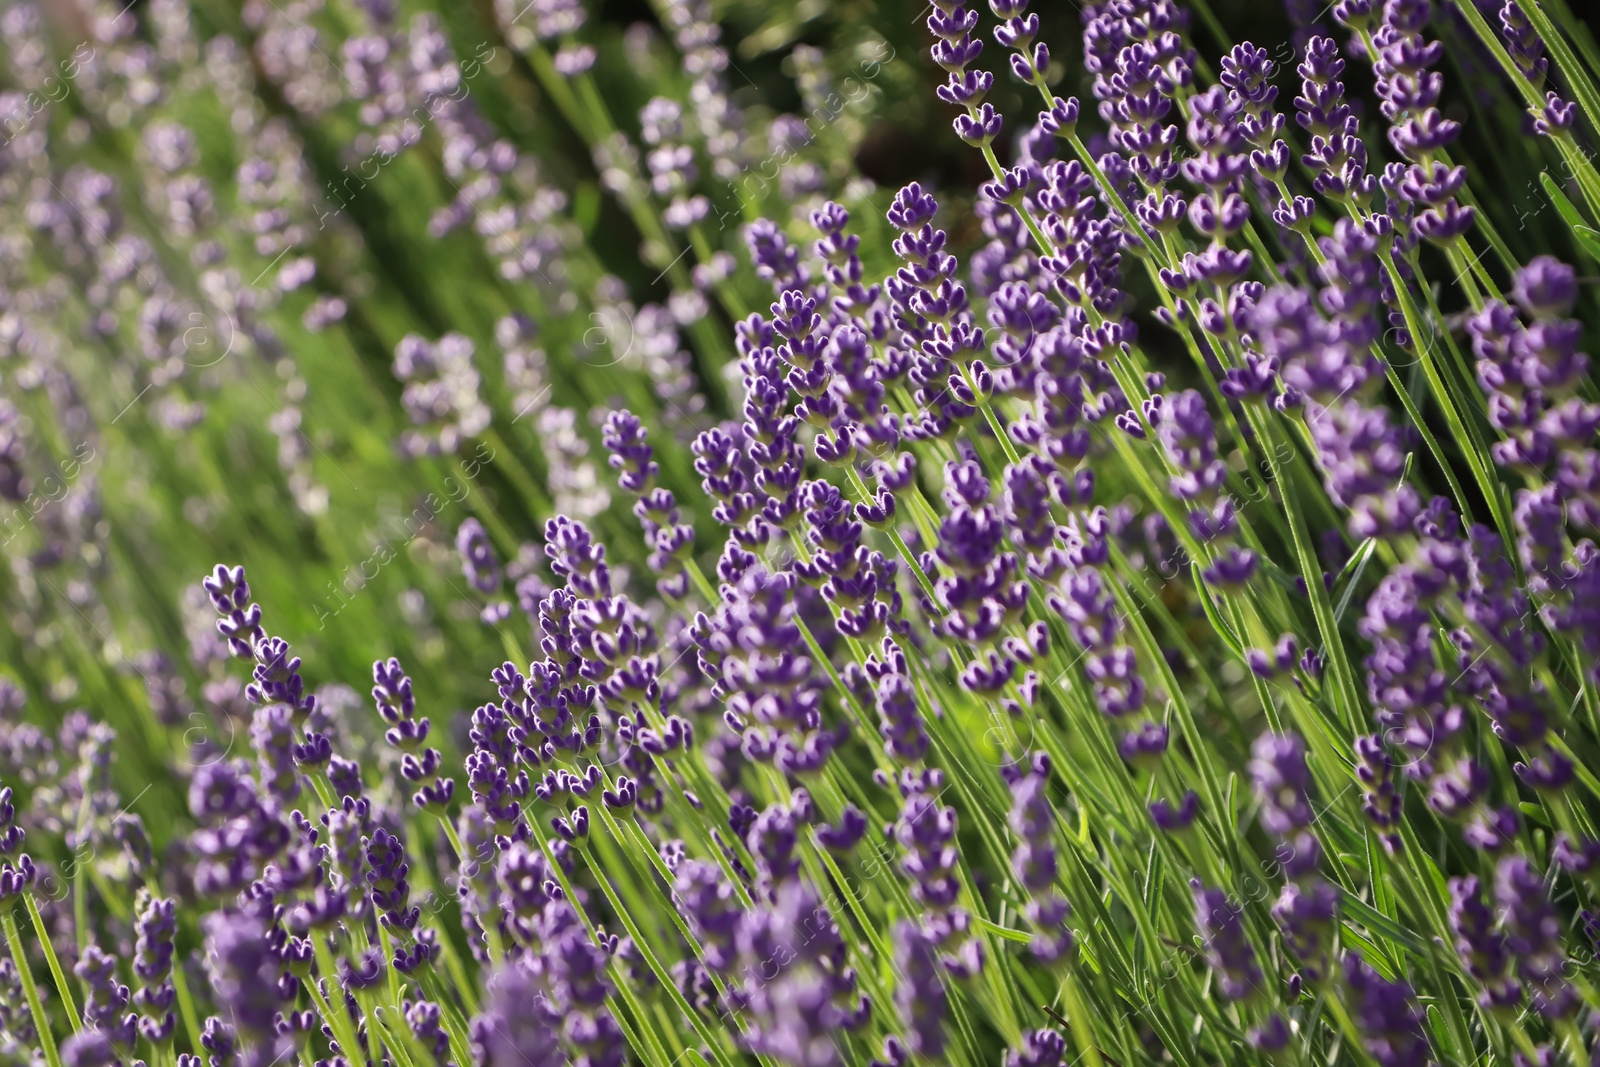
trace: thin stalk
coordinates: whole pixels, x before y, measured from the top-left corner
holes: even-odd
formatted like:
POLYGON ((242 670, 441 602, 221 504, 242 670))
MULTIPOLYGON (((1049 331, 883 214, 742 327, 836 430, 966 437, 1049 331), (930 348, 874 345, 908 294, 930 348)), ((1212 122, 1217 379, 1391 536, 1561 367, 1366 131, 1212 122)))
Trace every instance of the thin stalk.
POLYGON ((343 987, 339 982, 336 960, 323 935, 313 930, 311 940, 318 970, 332 992, 332 1004, 323 997, 316 982, 303 982, 324 1020, 328 1023, 348 1061, 357 1062, 361 1055, 358 1032, 349 1015, 343 995, 343 987))
MULTIPOLYGON (((1355 684, 1355 675, 1345 650, 1328 592, 1322 580, 1322 571, 1293 486, 1285 482, 1280 487, 1280 498, 1288 518, 1294 546, 1306 588, 1329 661, 1329 668, 1336 676, 1340 710, 1353 736, 1361 732, 1362 727, 1360 694, 1355 684)), ((1279 440, 1276 429, 1256 406, 1246 404, 1246 415, 1258 433, 1271 444, 1274 454, 1279 440)))
POLYGON ((22 983, 32 1019, 49 1067, 61 1067, 61 1062, 50 1027, 50 1021, 44 1011, 22 944, 12 909, 0 910, 0 923, 3 927, 16 969, 22 983))
MULTIPOLYGON (((1515 536, 1504 514, 1498 480, 1482 465, 1482 457, 1476 448, 1470 447, 1473 439, 1452 399, 1452 395, 1430 350, 1425 345, 1420 352, 1422 366, 1435 396, 1453 432, 1463 444, 1463 453, 1478 485, 1490 508, 1497 529, 1506 544, 1515 544, 1515 536)), ((1380 254, 1400 302, 1407 329, 1416 345, 1426 336, 1421 330, 1420 314, 1413 301, 1406 283, 1397 270, 1391 253, 1385 249, 1380 254)), ((1451 481, 1464 517, 1471 515, 1465 499, 1446 465, 1446 478, 1451 481)), ((1402 393, 1402 400, 1409 407, 1409 398, 1402 393)))
POLYGON ((191 1051, 197 1056, 202 1048, 199 1018, 195 1008, 192 995, 188 987, 183 967, 174 965, 171 972, 176 994, 180 1017, 183 1022, 185 1031, 190 1040, 191 1051))
POLYGON ((52 945, 48 930, 31 891, 25 891, 22 895, 30 915, 31 921, 45 957, 63 1007, 66 1011, 73 1033, 81 1032, 82 1022, 70 987, 52 945))

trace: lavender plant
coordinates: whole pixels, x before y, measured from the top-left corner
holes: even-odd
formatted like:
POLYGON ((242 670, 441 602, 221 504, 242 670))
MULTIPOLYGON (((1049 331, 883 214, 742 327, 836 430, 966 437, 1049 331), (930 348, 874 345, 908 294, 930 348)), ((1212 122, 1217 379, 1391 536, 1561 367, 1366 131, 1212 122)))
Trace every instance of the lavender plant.
POLYGON ((0 1059, 45 1067, 515 1067, 519 1064, 808 1067, 1597 1064, 1600 1053, 1600 380, 1585 351, 1600 313, 1600 45, 1569 0, 1341 0, 1322 11, 1194 0, 1103 0, 1072 11, 1007 0, 878 7, 657 0, 622 11, 578 0, 457 6, 386 0, 16 2, 0 15, 0 672, 0 1059))

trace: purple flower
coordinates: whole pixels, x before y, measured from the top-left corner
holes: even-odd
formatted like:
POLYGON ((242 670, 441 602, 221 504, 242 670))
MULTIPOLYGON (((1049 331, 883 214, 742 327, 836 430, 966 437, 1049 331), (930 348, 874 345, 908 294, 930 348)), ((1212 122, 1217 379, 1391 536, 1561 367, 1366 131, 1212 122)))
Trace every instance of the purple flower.
POLYGON ((1344 87, 1341 77, 1344 67, 1338 44, 1328 38, 1317 36, 1307 41, 1303 60, 1298 69, 1302 82, 1302 94, 1294 100, 1297 121, 1311 136, 1311 150, 1302 161, 1314 171, 1313 188, 1322 195, 1364 206, 1376 192, 1377 180, 1366 172, 1367 151, 1359 131, 1359 121, 1344 99, 1344 87))
POLYGON ((456 536, 456 548, 462 559, 462 572, 474 589, 486 595, 492 595, 499 590, 501 582, 501 570, 488 536, 481 523, 476 518, 467 518, 461 523, 456 536))
POLYGON ((281 851, 289 842, 289 829, 275 812, 267 808, 249 777, 243 760, 220 760, 197 767, 190 783, 188 799, 191 815, 202 825, 186 839, 194 865, 194 883, 199 894, 220 896, 239 891, 260 874, 261 866, 281 851))
POLYGON ((840 1061, 830 1031, 860 1029, 870 1018, 870 1000, 856 991, 857 977, 847 963, 846 945, 834 920, 809 887, 797 879, 783 883, 770 906, 746 912, 739 926, 738 945, 745 973, 753 978, 739 991, 751 1020, 746 1036, 751 1050, 786 1063, 830 1067, 840 1061))
POLYGON ((1540 875, 1523 856, 1509 854, 1496 864, 1494 896, 1503 916, 1506 947, 1515 961, 1518 975, 1529 984, 1529 992, 1535 1010, 1549 1018, 1562 1018, 1577 1006, 1577 993, 1563 977, 1566 959, 1562 941, 1562 921, 1549 899, 1548 892, 1540 875))
POLYGON ((175 901, 153 896, 143 889, 139 898, 135 926, 136 940, 133 970, 140 986, 134 994, 134 1002, 143 1014, 139 1024, 141 1034, 155 1044, 171 1037, 175 1023, 173 1011, 175 988, 171 980, 175 937, 177 926, 175 901))
POLYGON ((957 971, 969 968, 975 972, 982 960, 973 956, 979 944, 969 936, 970 915, 956 904, 960 891, 960 881, 955 869, 957 858, 954 849, 958 816, 953 808, 938 803, 944 781, 943 773, 936 770, 902 770, 897 784, 903 798, 900 815, 889 831, 904 852, 900 865, 911 884, 911 898, 924 908, 920 926, 938 947, 950 953, 966 953, 966 959, 947 954, 942 961, 948 970, 957 971))
POLYGON ((636 496, 647 494, 654 486, 660 468, 653 459, 653 451, 647 442, 647 434, 639 419, 629 411, 615 411, 608 415, 603 432, 604 445, 610 454, 608 462, 619 474, 619 482, 625 491, 636 496))
POLYGON ((535 960, 519 958, 491 977, 488 984, 489 996, 485 1012, 472 1020, 471 1037, 478 1060, 487 1067, 558 1067, 568 1060, 556 1038, 562 1018, 550 1004, 527 965, 535 960))
POLYGON ((202 1048, 211 1055, 203 1061, 199 1056, 190 1057, 189 1064, 193 1067, 205 1062, 213 1067, 219 1067, 234 1062, 238 1049, 237 1036, 233 1027, 218 1016, 210 1016, 203 1023, 200 1042, 202 1048))
POLYGON ((17 856, 26 840, 26 832, 16 819, 16 811, 13 803, 14 793, 10 786, 0 788, 0 856, 8 860, 17 856))
POLYGON ((808 583, 817 586, 836 612, 835 627, 842 636, 864 642, 878 638, 887 627, 903 628, 903 622, 899 617, 900 599, 895 589, 896 566, 862 543, 862 523, 855 519, 856 511, 837 488, 827 482, 811 481, 802 486, 801 499, 808 541, 812 544, 811 561, 795 563, 795 574, 808 583))
POLYGON ((1196 924, 1205 946, 1206 959, 1218 977, 1223 996, 1231 1000, 1244 999, 1257 990, 1263 978, 1242 922, 1242 909, 1228 898, 1223 890, 1204 886, 1198 878, 1190 881, 1195 905, 1196 924))
POLYGON ((109 1039, 98 1029, 86 1029, 72 1035, 63 1042, 60 1050, 63 1063, 68 1067, 112 1067, 120 1062, 117 1053, 109 1039))
POLYGON ((994 506, 986 502, 990 490, 976 463, 947 464, 946 504, 950 509, 940 526, 937 557, 943 568, 935 583, 935 594, 944 612, 945 634, 966 644, 980 647, 995 640, 1004 625, 1018 617, 1027 600, 1028 586, 1014 578, 1017 567, 1016 555, 1001 550, 1006 530, 994 506))
POLYGON ((289 706, 282 704, 269 704, 256 709, 251 728, 251 740, 257 754, 260 780, 267 791, 278 803, 287 806, 300 794, 300 783, 293 752, 295 745, 292 712, 289 706))
POLYGON ((1311 824, 1313 815, 1307 795, 1311 778, 1306 763, 1304 742, 1295 734, 1279 735, 1268 733, 1258 737, 1252 748, 1250 771, 1256 789, 1262 800, 1261 818, 1263 826, 1276 836, 1282 837, 1306 828, 1311 824))
POLYGON ((1048 761, 1040 769, 1023 775, 1011 785, 1012 804, 1008 823, 1021 842, 1012 855, 1013 871, 1030 896, 1024 911, 1037 932, 1030 946, 1034 957, 1044 964, 1063 962, 1073 945, 1073 938, 1065 923, 1071 909, 1054 887, 1058 872, 1055 841, 1055 810, 1048 797, 1048 761))
POLYGON ((716 620, 704 619, 705 639, 700 638, 702 671, 719 680, 727 701, 726 721, 740 737, 743 754, 756 762, 772 761, 782 770, 793 773, 817 771, 840 739, 834 732, 823 727, 820 711, 820 694, 814 681, 811 657, 803 653, 790 574, 770 574, 758 565, 749 569, 719 607, 716 620))
POLYGON ((514 841, 502 848, 494 869, 494 881, 497 888, 499 908, 504 916, 506 929, 519 944, 536 949, 542 936, 540 925, 546 904, 561 893, 543 853, 521 841, 514 841))
POLYGON ((441 1022, 441 1012, 438 1004, 422 1000, 408 1001, 403 1004, 405 1020, 419 1046, 431 1055, 435 1067, 448 1067, 449 1037, 441 1022))
POLYGON ((671 491, 654 485, 659 468, 652 458, 653 451, 647 442, 646 432, 638 419, 628 411, 614 411, 608 417, 602 435, 609 453, 611 466, 618 471, 621 488, 638 498, 633 509, 643 528, 647 545, 651 550, 649 564, 658 575, 657 588, 665 596, 680 600, 687 592, 689 578, 684 562, 693 546, 693 526, 681 522, 675 498, 671 491))
POLYGON ((264 637, 256 641, 253 651, 256 664, 252 671, 252 682, 245 687, 245 696, 256 705, 280 704, 287 705, 294 725, 304 727, 316 709, 316 697, 305 692, 304 681, 300 673, 301 659, 292 655, 289 644, 280 637, 264 637))
POLYGON ((745 228, 744 235, 749 254, 758 277, 771 283, 775 294, 795 289, 804 289, 809 283, 809 274, 799 261, 800 253, 777 226, 768 219, 756 219, 745 228))
POLYGON ((1003 1062, 1005 1067, 1060 1067, 1066 1060, 1067 1045, 1064 1037, 1056 1029, 1042 1028, 1024 1033, 1019 1049, 1007 1050, 1003 1062))
MULTIPOLYGON (((888 671, 879 678, 875 694, 875 703, 886 751, 891 758, 905 764, 917 763, 925 757, 930 747, 920 711, 916 706, 912 683, 902 671, 888 671)), ((885 655, 904 664, 904 655, 885 637, 884 645, 885 655)))
POLYGON ((1083 470, 1075 480, 1068 481, 1041 455, 1026 456, 1020 463, 1007 465, 1004 473, 1005 489, 1002 512, 1014 543, 1027 554, 1027 570, 1030 577, 1046 582, 1053 581, 1068 563, 1057 543, 1058 526, 1051 512, 1052 495, 1070 495, 1072 499, 1087 501, 1092 495, 1093 471, 1083 470))
POLYGON ((1224 494, 1226 470, 1219 457, 1214 425, 1202 395, 1194 390, 1187 390, 1165 399, 1157 430, 1174 473, 1168 481, 1172 492, 1187 504, 1190 529, 1200 541, 1215 545, 1216 561, 1204 572, 1207 581, 1229 590, 1243 588, 1255 571, 1255 553, 1237 545, 1238 522, 1231 495, 1224 494))
POLYGON ((701 432, 692 443, 695 470, 702 478, 701 486, 705 493, 717 502, 712 511, 713 518, 732 529, 745 544, 764 543, 767 535, 760 520, 758 502, 752 491, 755 487, 755 467, 748 454, 742 427, 735 423, 701 432))
POLYGON ((1385 0, 1382 22, 1371 37, 1378 52, 1372 57, 1383 115, 1394 124, 1388 135, 1396 150, 1413 161, 1428 157, 1451 143, 1459 132, 1459 123, 1441 118, 1435 106, 1442 90, 1443 77, 1430 69, 1443 55, 1443 42, 1426 43, 1420 32, 1432 13, 1430 0, 1385 0))
POLYGON ((1575 841, 1571 836, 1563 831, 1556 835, 1552 850, 1552 863, 1571 874, 1587 874, 1600 859, 1600 841, 1589 839, 1579 839, 1575 841))
POLYGON ((947 999, 937 967, 934 947, 929 937, 914 923, 903 920, 895 925, 893 940, 896 969, 904 976, 896 988, 896 1004, 906 1025, 905 1041, 912 1052, 937 1060, 942 1055, 945 1044, 943 1018, 947 1008, 947 999))
POLYGON ((745 835, 747 847, 759 866, 758 888, 770 893, 779 885, 792 880, 799 874, 800 864, 797 849, 809 813, 806 806, 810 800, 801 801, 802 794, 798 794, 791 805, 773 803, 750 821, 745 835))
POLYGON ((1449 917, 1457 951, 1468 974, 1482 986, 1476 997, 1483 1007, 1509 1007, 1520 1003, 1523 993, 1510 976, 1511 959, 1504 934, 1497 928, 1493 915, 1484 900, 1477 877, 1453 878, 1449 884, 1451 904, 1449 917))
POLYGON ((761 519, 773 527, 791 527, 797 520, 797 495, 804 460, 798 444, 799 419, 788 411, 790 389, 784 380, 782 365, 769 332, 767 346, 748 351, 740 364, 745 374, 745 389, 743 435, 747 444, 745 453, 753 465, 749 483, 766 498, 757 498, 761 519))
POLYGON ((226 1013, 240 1041, 243 1067, 266 1067, 278 1057, 281 1040, 273 1021, 281 1005, 278 980, 281 965, 270 949, 266 929, 260 919, 244 912, 217 912, 206 918, 206 957, 219 1007, 226 1013))
POLYGON ((903 432, 912 440, 950 437, 956 423, 976 414, 976 408, 950 388, 954 368, 950 357, 972 340, 965 288, 955 280, 957 260, 945 250, 947 234, 931 226, 938 204, 914 182, 898 192, 888 213, 890 224, 900 231, 892 246, 904 264, 884 282, 896 323, 911 357, 910 381, 917 387, 913 395, 921 417, 904 423, 903 432))
POLYGON ((351 803, 346 808, 330 810, 321 819, 328 833, 325 857, 334 889, 344 893, 351 910, 361 908, 366 899, 366 861, 362 838, 363 820, 367 814, 366 801, 351 803))
POLYGON ((1380 833, 1380 839, 1391 854, 1397 853, 1401 847, 1399 835, 1393 829, 1399 825, 1402 815, 1402 803, 1395 780, 1395 764, 1379 735, 1367 735, 1357 738, 1354 747, 1357 760, 1357 776, 1363 787, 1362 811, 1380 833))
POLYGON ((1272 908, 1272 915, 1282 931, 1286 947, 1301 966, 1301 977, 1312 982, 1320 982, 1327 974, 1327 959, 1341 893, 1335 886, 1319 878, 1307 878, 1287 883, 1272 908))
POLYGON ((1315 893, 1318 880, 1315 876, 1321 853, 1317 838, 1308 831, 1315 817, 1308 796, 1311 779, 1306 763, 1304 742, 1296 735, 1276 735, 1269 733, 1259 736, 1253 746, 1250 772, 1255 788, 1262 801, 1261 820, 1264 828, 1282 841, 1277 853, 1289 878, 1306 882, 1310 892, 1315 893))
MULTIPOLYGON (((1327 315, 1330 338, 1350 347, 1324 357, 1323 368, 1333 371, 1340 361, 1346 380, 1339 384, 1341 389, 1360 389, 1380 373, 1376 359, 1366 350, 1380 338, 1383 326, 1379 311, 1386 292, 1386 277, 1378 253, 1385 239, 1381 226, 1371 222, 1363 226, 1348 218, 1337 220, 1332 234, 1317 241, 1326 260, 1321 271, 1323 286, 1318 296, 1321 306, 1327 315)), ((1312 381, 1293 381, 1285 379, 1303 391, 1314 395, 1319 391, 1312 381)))
MULTIPOLYGON (((1066 622, 1069 634, 1086 653, 1085 672, 1093 685, 1097 704, 1104 715, 1119 719, 1136 715, 1145 707, 1146 689, 1133 647, 1122 643, 1121 626, 1115 604, 1099 572, 1091 567, 1082 567, 1066 574, 1060 584, 1060 592, 1051 597, 1051 604, 1066 622)), ((1085 534, 1098 540, 1097 523, 1090 521, 1081 528, 1085 534)), ((1097 510, 1096 515, 1103 516, 1103 510, 1097 510)))
POLYGON ((626 1052, 623 1033, 605 1004, 613 989, 606 977, 608 955, 583 928, 571 906, 562 900, 547 906, 543 924, 544 966, 549 985, 549 1001, 562 1015, 561 1036, 573 1063, 591 1064, 595 1067, 621 1067, 626 1052))
POLYGON ((1344 960, 1345 979, 1351 995, 1348 1009, 1362 1035, 1365 1048, 1381 1067, 1427 1067, 1433 1062, 1422 1025, 1423 1013, 1415 1003, 1411 987, 1403 980, 1390 982, 1378 974, 1354 953, 1346 953, 1344 960))
POLYGON ((1514 64, 1521 75, 1530 82, 1536 91, 1542 84, 1548 69, 1548 60, 1542 56, 1543 42, 1537 31, 1514 0, 1507 0, 1498 12, 1498 19, 1505 44, 1514 64))
MULTIPOLYGON (((1198 232, 1220 244, 1236 234, 1248 220, 1249 209, 1235 185, 1249 165, 1247 126, 1259 121, 1259 116, 1244 116, 1244 102, 1221 84, 1193 96, 1189 102, 1188 139, 1200 154, 1180 164, 1184 176, 1202 189, 1187 209, 1188 219, 1198 232)), ((1241 50, 1237 49, 1228 59, 1236 58, 1241 50)), ((1153 202, 1147 199, 1141 210, 1153 202)), ((1270 157, 1262 153, 1263 162, 1270 157)))
POLYGON ((1151 802, 1148 807, 1152 820, 1160 830, 1170 833, 1188 829, 1192 825, 1200 810, 1199 794, 1192 790, 1187 790, 1176 805, 1165 799, 1158 799, 1151 802))
POLYGON ((850 214, 844 207, 832 201, 828 201, 811 213, 810 220, 821 235, 813 249, 824 261, 824 276, 834 294, 830 305, 836 316, 854 316, 857 327, 863 330, 870 328, 863 316, 870 314, 883 289, 880 285, 863 286, 862 282, 863 268, 859 253, 860 237, 844 231, 850 220, 850 214))
POLYGON ((1452 702, 1448 677, 1432 644, 1431 605, 1461 583, 1465 569, 1458 542, 1422 539, 1410 560, 1387 574, 1370 600, 1361 628, 1374 647, 1367 660, 1369 693, 1378 720, 1386 729, 1385 739, 1407 750, 1413 758, 1407 772, 1425 779, 1449 759, 1464 724, 1464 712, 1452 702))
POLYGON ((73 971, 88 989, 83 1016, 86 1024, 102 1032, 122 1054, 131 1053, 137 1041, 139 1015, 127 1010, 130 1002, 130 989, 116 979, 116 958, 107 954, 91 942, 85 948, 73 971))
POLYGON ((731 886, 714 863, 691 859, 678 867, 673 888, 673 901, 690 925, 700 946, 707 966, 719 972, 731 971, 737 959, 736 938, 742 910, 731 886))
POLYGON ((1546 105, 1541 108, 1530 108, 1529 113, 1533 118, 1532 126, 1535 132, 1544 136, 1553 136, 1557 133, 1571 130, 1577 118, 1577 106, 1574 102, 1565 101, 1553 90, 1546 94, 1546 105))
MULTIPOLYGON (((1118 310, 1124 298, 1120 290, 1120 250, 1123 240, 1118 231, 1119 219, 1101 202, 1110 196, 1076 160, 1068 162, 1050 161, 1041 170, 1042 186, 1036 197, 1042 214, 1039 224, 1054 248, 1053 253, 1041 257, 1039 263, 1058 292, 1074 305, 1090 305, 1108 316, 1118 310)), ((1069 392, 1068 398, 1077 403, 1081 397, 1069 392)))
POLYGON ((260 606, 251 602, 250 591, 242 565, 230 568, 218 563, 212 574, 203 579, 202 584, 218 613, 224 617, 217 621, 217 630, 227 641, 230 649, 237 658, 252 659, 254 642, 266 637, 260 626, 261 612, 260 606))
POLYGON ((394 933, 404 936, 414 930, 421 910, 409 904, 409 865, 406 861, 403 841, 378 826, 364 842, 366 864, 365 879, 372 902, 382 921, 394 933))
POLYGON ((855 848, 865 834, 867 827, 866 817, 853 805, 847 803, 842 810, 837 824, 820 824, 816 830, 817 841, 830 851, 839 854, 846 853, 855 848))
POLYGON ((1175 29, 1181 16, 1175 5, 1153 5, 1146 9, 1107 9, 1086 21, 1084 35, 1085 64, 1094 75, 1094 95, 1101 100, 1102 115, 1111 124, 1110 143, 1129 161, 1135 174, 1149 187, 1156 188, 1171 180, 1179 171, 1173 155, 1178 129, 1162 121, 1171 113, 1172 97, 1192 83, 1193 56, 1175 29), (1140 25, 1139 15, 1148 14, 1150 24, 1140 25))
POLYGON ((492 413, 480 397, 480 377, 473 364, 474 343, 459 333, 449 332, 433 343, 415 334, 406 335, 395 347, 393 373, 404 385, 401 401, 414 428, 403 432, 396 446, 405 457, 452 455, 459 451, 463 442, 479 435, 488 427, 492 413))
POLYGON ((445 809, 454 793, 454 779, 439 775, 443 757, 439 750, 426 744, 430 731, 430 719, 416 717, 412 685, 398 660, 392 657, 386 661, 375 661, 373 665, 374 685, 371 692, 380 716, 386 724, 385 741, 400 752, 401 777, 418 788, 412 801, 420 808, 438 813, 445 809))

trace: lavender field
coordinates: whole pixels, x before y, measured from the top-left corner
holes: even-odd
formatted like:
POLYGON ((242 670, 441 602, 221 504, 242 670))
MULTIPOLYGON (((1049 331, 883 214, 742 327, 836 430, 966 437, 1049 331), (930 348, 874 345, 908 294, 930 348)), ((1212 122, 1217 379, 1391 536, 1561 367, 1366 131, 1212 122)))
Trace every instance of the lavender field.
POLYGON ((1450 1067, 1600 1066, 1600 368, 1600 19, 1589 0, 986 0, 29 0, 0 0, 0 740, 0 1067, 1450 1067))

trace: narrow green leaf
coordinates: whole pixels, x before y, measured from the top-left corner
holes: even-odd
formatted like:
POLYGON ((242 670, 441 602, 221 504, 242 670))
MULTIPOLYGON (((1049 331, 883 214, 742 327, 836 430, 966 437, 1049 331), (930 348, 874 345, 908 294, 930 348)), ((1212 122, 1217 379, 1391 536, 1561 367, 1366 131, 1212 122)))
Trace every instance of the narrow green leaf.
POLYGON ((972 915, 972 917, 982 929, 1004 939, 1017 942, 1027 943, 1033 940, 1033 934, 1027 931, 1018 930, 1002 926, 976 915, 972 915))
POLYGON ((1376 540, 1368 537, 1352 555, 1335 582, 1335 591, 1340 593, 1335 612, 1335 622, 1341 622, 1361 577, 1377 546, 1376 540))
POLYGON ((1548 814, 1541 805, 1529 802, 1519 802, 1518 809, 1532 822, 1550 829, 1551 823, 1548 814))
POLYGON ((1341 938, 1347 945, 1354 946, 1361 957, 1381 976, 1389 981, 1394 981, 1396 977, 1381 949, 1365 936, 1347 923, 1342 926, 1341 938))
POLYGON ((1600 260, 1600 232, 1586 225, 1576 224, 1571 227, 1575 236, 1586 252, 1595 259, 1600 260))
POLYGON ((1156 846, 1156 841, 1152 839, 1147 858, 1146 875, 1142 889, 1143 902, 1146 912, 1154 915, 1155 905, 1159 900, 1163 882, 1163 856, 1156 846))
POLYGON ((1472 1058, 1463 1055, 1457 1047, 1449 1026, 1442 1013, 1436 1005, 1429 1005, 1426 1010, 1430 1030, 1437 1048, 1444 1052, 1447 1062, 1467 1062, 1472 1058))
POLYGON ((1198 563, 1190 563, 1199 596, 1198 597, 1207 616, 1218 635, 1236 656, 1242 659, 1244 655, 1243 647, 1231 628, 1216 609, 1201 573, 1198 563))
POLYGON ((1371 930, 1403 946, 1409 951, 1420 958, 1426 958, 1425 945, 1415 934, 1356 897, 1346 892, 1341 899, 1341 907, 1346 915, 1371 930))
POLYGON ((1540 180, 1552 203, 1563 218, 1575 231, 1579 228, 1587 228, 1583 217, 1562 190, 1557 182, 1547 170, 1540 173, 1540 180))
POLYGON ((1600 232, 1587 225, 1581 214, 1547 171, 1543 171, 1540 176, 1542 184, 1552 203, 1572 231, 1579 244, 1591 258, 1600 261, 1600 232))

